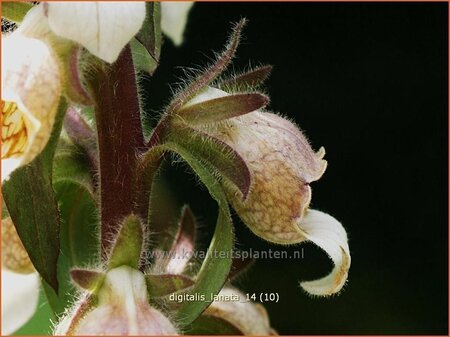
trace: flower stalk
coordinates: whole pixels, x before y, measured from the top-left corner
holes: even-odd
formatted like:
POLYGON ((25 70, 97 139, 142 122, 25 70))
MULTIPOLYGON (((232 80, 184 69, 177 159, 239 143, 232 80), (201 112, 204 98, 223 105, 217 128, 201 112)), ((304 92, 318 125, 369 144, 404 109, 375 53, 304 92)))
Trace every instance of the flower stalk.
POLYGON ((135 208, 135 194, 137 158, 145 148, 140 115, 140 108, 134 67, 130 47, 126 46, 116 62, 111 67, 104 65, 98 66, 94 75, 89 78, 91 93, 95 101, 95 113, 97 125, 100 171, 101 225, 101 233, 102 255, 104 259, 110 248, 113 236, 116 232, 121 220, 126 216, 132 213, 135 208))

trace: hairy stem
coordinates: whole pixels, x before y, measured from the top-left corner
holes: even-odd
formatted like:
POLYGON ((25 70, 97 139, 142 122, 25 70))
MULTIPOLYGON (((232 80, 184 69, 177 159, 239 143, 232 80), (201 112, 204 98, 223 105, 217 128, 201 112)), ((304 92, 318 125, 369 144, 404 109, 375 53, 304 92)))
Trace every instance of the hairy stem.
POLYGON ((124 217, 134 212, 135 205, 136 170, 138 158, 145 148, 140 115, 140 110, 136 77, 130 47, 127 46, 114 64, 109 67, 102 65, 97 68, 90 81, 93 96, 95 100, 95 112, 97 124, 100 170, 101 224, 102 257, 106 258, 110 249, 113 237, 118 231, 118 227, 124 217))

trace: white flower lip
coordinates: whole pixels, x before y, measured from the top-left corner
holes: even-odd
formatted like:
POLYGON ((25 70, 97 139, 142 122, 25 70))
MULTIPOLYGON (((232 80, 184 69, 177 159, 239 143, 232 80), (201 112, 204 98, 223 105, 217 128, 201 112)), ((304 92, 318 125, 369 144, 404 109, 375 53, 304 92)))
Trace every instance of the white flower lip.
POLYGON ((31 318, 37 308, 39 293, 39 276, 36 272, 23 246, 12 222, 11 218, 2 219, 2 322, 2 335, 7 335, 16 331, 31 318))
POLYGON ((144 21, 146 13, 145 6, 145 2, 136 2, 129 1, 121 3, 115 2, 51 2, 47 3, 48 9, 47 13, 50 29, 56 34, 60 36, 74 41, 81 44, 93 54, 106 62, 113 63, 117 58, 124 47, 140 29, 144 21))
POLYGON ((172 2, 163 1, 165 2, 161 2, 161 29, 174 43, 177 47, 182 44, 184 31, 187 23, 189 12, 195 2, 180 1, 172 2))
POLYGON ((2 132, 2 180, 6 179, 14 169, 31 161, 40 153, 45 146, 50 136, 54 121, 61 93, 61 79, 58 62, 47 45, 42 41, 24 36, 17 31, 3 39, 2 58, 2 113, 3 117, 2 132))
POLYGON ((1 335, 8 335, 16 331, 32 317, 37 308, 39 296, 39 277, 37 273, 25 274, 27 275, 11 272, 6 270, 2 270, 2 328, 1 335))
POLYGON ((326 213, 310 209, 298 225, 307 240, 312 242, 325 251, 334 263, 334 267, 331 273, 324 277, 318 280, 301 282, 300 284, 303 289, 312 295, 323 296, 331 295, 340 291, 345 284, 350 266, 351 260, 346 231, 340 223, 334 218, 326 213))

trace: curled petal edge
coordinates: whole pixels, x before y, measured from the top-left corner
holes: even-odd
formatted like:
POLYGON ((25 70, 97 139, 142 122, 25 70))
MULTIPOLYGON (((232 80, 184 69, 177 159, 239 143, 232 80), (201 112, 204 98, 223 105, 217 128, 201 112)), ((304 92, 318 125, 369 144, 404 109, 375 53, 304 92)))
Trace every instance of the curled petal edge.
POLYGON ((338 293, 346 283, 351 262, 351 258, 348 243, 347 235, 345 230, 341 223, 331 216, 325 213, 315 210, 308 210, 303 218, 299 223, 299 227, 307 241, 311 241, 325 251, 334 263, 333 271, 326 276, 317 280, 300 282, 300 286, 307 292, 312 295, 321 296, 329 296, 338 293))

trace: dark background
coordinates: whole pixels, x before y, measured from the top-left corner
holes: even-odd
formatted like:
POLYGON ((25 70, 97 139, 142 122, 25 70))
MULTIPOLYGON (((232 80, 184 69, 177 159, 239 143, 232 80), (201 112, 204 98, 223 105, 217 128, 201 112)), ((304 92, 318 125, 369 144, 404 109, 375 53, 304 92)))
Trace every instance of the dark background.
MULTIPOLYGON (((170 96, 169 87, 183 77, 182 67, 205 66, 215 51, 221 50, 230 29, 230 23, 244 17, 250 19, 233 68, 239 70, 253 64, 273 64, 275 69, 266 86, 271 98, 271 109, 295 119, 317 149, 323 145, 327 151, 328 169, 321 180, 313 184, 313 207, 326 211, 342 221, 349 234, 352 263, 348 284, 340 295, 330 298, 311 298, 299 288, 298 281, 324 276, 332 267, 324 252, 310 244, 288 248, 291 252, 304 247, 304 260, 259 260, 236 284, 248 292, 279 292, 281 302, 266 304, 273 327, 281 334, 448 334, 447 275, 447 161, 447 73, 447 30, 447 3, 202 3, 193 6, 182 47, 176 49, 169 40, 163 47, 161 65, 152 80, 143 80, 147 109, 158 110, 170 96)), ((216 206, 181 165, 168 170, 168 179, 180 202, 189 202, 199 219, 205 244, 212 233, 216 206)), ((236 219, 237 244, 240 249, 286 249, 262 241, 236 219)))

